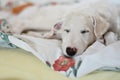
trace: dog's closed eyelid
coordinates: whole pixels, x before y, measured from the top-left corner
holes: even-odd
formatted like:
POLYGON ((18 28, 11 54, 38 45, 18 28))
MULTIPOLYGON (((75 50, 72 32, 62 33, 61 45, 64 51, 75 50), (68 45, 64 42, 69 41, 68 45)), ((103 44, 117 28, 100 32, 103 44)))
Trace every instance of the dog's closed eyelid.
POLYGON ((80 31, 82 34, 88 33, 90 31, 88 30, 84 30, 80 31))
POLYGON ((71 31, 68 29, 64 29, 65 32, 69 33, 71 31))

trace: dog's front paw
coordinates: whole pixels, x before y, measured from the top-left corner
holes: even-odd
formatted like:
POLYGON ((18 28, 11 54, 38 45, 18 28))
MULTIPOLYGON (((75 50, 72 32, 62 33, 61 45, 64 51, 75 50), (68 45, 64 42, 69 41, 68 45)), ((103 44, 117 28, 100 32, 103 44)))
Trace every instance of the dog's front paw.
POLYGON ((42 34, 41 36, 44 38, 50 39, 55 38, 56 34, 54 31, 50 31, 50 32, 42 34))
POLYGON ((25 34, 27 35, 37 37, 49 39, 54 38, 54 33, 52 31, 48 32, 43 32, 45 33, 33 31, 29 31, 25 34))

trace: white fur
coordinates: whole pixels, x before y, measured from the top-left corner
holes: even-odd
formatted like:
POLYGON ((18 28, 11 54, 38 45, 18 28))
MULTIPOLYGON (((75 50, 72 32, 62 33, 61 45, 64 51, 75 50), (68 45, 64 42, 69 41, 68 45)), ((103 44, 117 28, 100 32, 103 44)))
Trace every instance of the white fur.
MULTIPOLYGON (((42 36, 48 38, 53 38, 53 36, 56 36, 62 39, 62 45, 63 53, 68 56, 69 56, 66 52, 66 48, 69 47, 74 47, 77 49, 77 53, 73 56, 82 54, 95 40, 98 40, 102 38, 104 34, 110 30, 111 31, 114 33, 118 34, 119 37, 120 33, 120 13, 118 5, 109 3, 107 0, 107 2, 103 1, 92 1, 90 2, 83 2, 75 5, 75 8, 71 6, 51 6, 40 8, 40 10, 38 6, 35 12, 31 14, 26 17, 25 17, 27 12, 31 11, 32 10, 25 11, 22 13, 18 19, 18 22, 15 18, 15 23, 17 23, 17 25, 13 25, 12 32, 18 34, 22 33, 22 31, 30 29, 39 30, 50 30, 54 25, 54 24, 58 22, 60 18, 62 24, 60 31, 53 28, 52 29, 50 32, 42 36), (66 29, 70 31, 67 34, 66 29), (82 33, 83 31, 87 31, 86 33, 82 33), (68 12, 65 16, 62 15, 68 12), (68 10, 72 8, 74 9, 70 10, 68 10), (22 14, 22 18, 21 16, 22 14), (54 35, 55 34, 57 35, 54 35)), ((33 32, 28 32, 29 35, 33 35, 35 36, 42 37, 41 35, 37 33, 32 31, 33 32)))
MULTIPOLYGON (((96 40, 99 40, 105 36, 102 36, 106 34, 106 32, 111 31, 116 34, 117 34, 118 37, 120 37, 120 13, 118 5, 110 3, 111 2, 100 1, 96 1, 98 2, 90 2, 88 3, 84 2, 81 4, 76 8, 65 16, 63 20, 63 24, 62 26, 63 30, 65 29, 69 29, 70 31, 70 33, 68 33, 62 32, 62 38, 63 42, 62 47, 65 55, 69 55, 66 53, 66 49, 68 46, 75 47, 79 50, 78 51, 76 55, 81 54, 82 54, 86 48, 96 40), (90 32, 83 34, 79 33, 84 30, 88 30, 90 32), (93 20, 91 19, 89 18, 93 18, 93 20)), ((105 41, 108 42, 105 44, 109 44, 109 42, 113 42, 108 39, 108 37, 107 38, 105 41)), ((108 35, 106 36, 111 36, 112 35, 108 35)))
POLYGON ((29 7, 23 11, 21 12, 22 13, 14 17, 9 20, 11 24, 12 28, 11 31, 14 33, 18 34, 22 33, 22 31, 30 29, 39 30, 50 30, 58 20, 58 19, 62 18, 61 17, 65 12, 65 11, 69 9, 69 6, 63 5, 64 6, 59 5, 55 6, 47 6, 43 7, 35 6, 29 7))

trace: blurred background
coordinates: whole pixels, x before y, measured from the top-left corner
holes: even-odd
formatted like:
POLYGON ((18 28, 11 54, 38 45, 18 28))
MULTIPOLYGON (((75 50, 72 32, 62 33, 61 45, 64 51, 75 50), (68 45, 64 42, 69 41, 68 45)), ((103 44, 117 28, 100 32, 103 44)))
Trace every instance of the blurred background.
POLYGON ((17 6, 28 2, 33 3, 39 5, 41 5, 46 4, 46 5, 51 3, 55 3, 66 4, 70 4, 81 1, 79 0, 0 0, 0 8, 9 8, 17 6))

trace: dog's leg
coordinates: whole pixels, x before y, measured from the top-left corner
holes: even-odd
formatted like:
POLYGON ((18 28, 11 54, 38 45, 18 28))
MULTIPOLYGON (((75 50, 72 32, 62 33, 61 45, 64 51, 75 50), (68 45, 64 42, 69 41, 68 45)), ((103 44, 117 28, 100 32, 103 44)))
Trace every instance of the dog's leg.
POLYGON ((36 37, 45 38, 49 39, 54 38, 54 33, 56 33, 52 30, 49 32, 44 33, 46 32, 41 33, 43 32, 40 32, 36 31, 38 32, 34 31, 29 31, 25 34, 27 35, 36 37))
POLYGON ((61 39, 61 31, 60 31, 62 23, 59 22, 58 24, 57 22, 51 30, 48 31, 50 32, 41 32, 29 31, 28 30, 27 35, 38 37, 50 39, 61 39))

